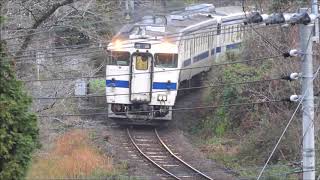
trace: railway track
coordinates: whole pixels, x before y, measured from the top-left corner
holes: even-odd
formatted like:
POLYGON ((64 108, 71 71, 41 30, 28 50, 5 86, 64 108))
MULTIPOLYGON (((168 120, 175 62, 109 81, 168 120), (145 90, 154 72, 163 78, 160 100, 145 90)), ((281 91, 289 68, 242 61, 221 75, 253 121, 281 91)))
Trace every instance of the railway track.
POLYGON ((168 179, 187 180, 191 179, 200 180, 212 180, 214 179, 201 172, 184 161, 175 154, 171 150, 168 145, 166 145, 159 135, 158 131, 155 128, 154 131, 149 131, 135 130, 135 131, 127 129, 127 134, 131 142, 137 151, 153 165, 157 168, 164 174, 160 179, 168 179))

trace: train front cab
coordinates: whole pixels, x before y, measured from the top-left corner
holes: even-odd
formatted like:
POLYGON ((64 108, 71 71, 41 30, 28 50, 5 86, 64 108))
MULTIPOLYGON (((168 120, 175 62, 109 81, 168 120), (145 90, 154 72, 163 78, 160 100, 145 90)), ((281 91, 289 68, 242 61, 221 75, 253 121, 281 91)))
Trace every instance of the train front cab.
POLYGON ((120 121, 140 122, 143 124, 147 124, 147 122, 168 120, 172 120, 172 107, 174 104, 176 94, 178 77, 179 72, 166 72, 166 69, 172 69, 177 68, 177 54, 167 53, 157 53, 153 54, 148 51, 150 50, 141 51, 137 50, 131 53, 124 51, 109 51, 108 54, 110 54, 106 71, 106 91, 108 107, 108 117, 116 119, 120 121))

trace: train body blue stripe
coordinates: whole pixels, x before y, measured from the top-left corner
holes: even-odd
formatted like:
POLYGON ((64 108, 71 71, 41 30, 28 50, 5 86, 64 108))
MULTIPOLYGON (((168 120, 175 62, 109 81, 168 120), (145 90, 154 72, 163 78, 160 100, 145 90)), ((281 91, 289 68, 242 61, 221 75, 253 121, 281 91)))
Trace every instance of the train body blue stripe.
POLYGON ((236 43, 228 45, 226 47, 227 50, 234 49, 238 49, 240 47, 241 43, 236 43))
POLYGON ((216 53, 220 53, 221 51, 221 47, 217 47, 216 49, 216 53))
POLYGON ((237 18, 239 19, 235 19, 225 20, 221 22, 224 23, 236 21, 244 20, 244 18, 237 18))
POLYGON ((211 55, 212 57, 215 53, 215 48, 211 49, 211 55))
POLYGON ((205 52, 200 54, 194 57, 193 62, 197 62, 202 60, 208 57, 209 55, 209 51, 207 51, 205 52))
POLYGON ((115 81, 111 80, 106 80, 106 86, 108 87, 112 87, 125 88, 129 88, 129 83, 128 81, 118 80, 113 80, 115 81))
POLYGON ((177 88, 177 83, 160 82, 153 82, 153 89, 163 89, 172 90, 176 90, 177 88))
MULTIPOLYGON (((172 90, 176 90, 177 88, 177 83, 160 82, 153 82, 153 89, 163 89, 168 90, 166 89, 172 90)), ((106 80, 106 86, 109 87, 125 88, 129 88, 129 81, 116 80, 114 81, 110 80, 106 80)))
POLYGON ((185 60, 183 64, 184 67, 189 66, 191 63, 191 59, 190 58, 186 60, 185 60))

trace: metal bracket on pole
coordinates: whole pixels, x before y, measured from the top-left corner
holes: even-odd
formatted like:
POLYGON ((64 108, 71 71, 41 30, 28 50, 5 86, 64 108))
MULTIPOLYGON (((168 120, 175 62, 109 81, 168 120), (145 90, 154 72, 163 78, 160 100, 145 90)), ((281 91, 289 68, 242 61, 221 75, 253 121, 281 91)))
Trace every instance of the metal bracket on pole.
POLYGON ((320 28, 319 25, 318 10, 319 12, 318 7, 319 7, 318 4, 318 0, 312 0, 312 15, 313 13, 316 17, 315 22, 315 26, 314 30, 315 28, 314 41, 317 43, 319 43, 320 38, 319 35, 320 31, 319 33, 320 28))

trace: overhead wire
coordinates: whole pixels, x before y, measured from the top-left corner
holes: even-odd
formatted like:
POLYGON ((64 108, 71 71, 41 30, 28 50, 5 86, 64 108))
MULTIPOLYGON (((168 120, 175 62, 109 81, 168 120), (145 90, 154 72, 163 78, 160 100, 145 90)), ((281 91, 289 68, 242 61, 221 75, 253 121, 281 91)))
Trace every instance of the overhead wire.
MULTIPOLYGON (((35 57, 30 57, 30 55, 25 55, 27 56, 16 56, 14 63, 15 61, 15 63, 26 62, 34 62, 35 57)), ((57 55, 45 57, 45 58, 49 58, 60 57, 66 56, 69 54, 64 54, 66 55, 57 55)), ((106 46, 100 46, 98 47, 93 47, 89 49, 93 49, 98 48, 102 51, 105 50, 102 48, 106 46)), ((70 53, 69 55, 82 54, 82 53, 86 54, 91 52, 83 52, 81 53, 70 53)), ((186 39, 181 39, 184 40, 188 40, 197 38, 201 38, 199 37, 194 37, 186 39)), ((127 43, 128 45, 130 44, 130 46, 125 47, 124 45, 124 48, 130 48, 131 46, 134 47, 131 43, 127 43)), ((152 43, 155 44, 160 44, 163 42, 155 42, 157 43, 152 43)), ((218 46, 221 47, 225 47, 229 45, 224 45, 222 46, 218 46)), ((99 51, 92 51, 93 53, 96 52, 101 52, 99 51)), ((203 37, 210 37, 208 36, 200 36, 203 37)), ((9 60, 8 60, 8 61, 12 62, 9 60)), ((144 41, 147 42, 149 41, 144 41)), ((178 41, 177 39, 176 41, 178 41)), ((52 53, 54 53, 53 51, 52 53)), ((56 53, 58 53, 57 51, 56 53)))
MULTIPOLYGON (((178 108, 168 109, 168 111, 181 111, 192 110, 209 109, 213 109, 223 107, 231 107, 242 106, 259 105, 266 104, 279 103, 288 102, 285 100, 271 100, 269 101, 252 102, 248 103, 240 103, 224 105, 212 106, 204 106, 190 107, 178 108)), ((104 115, 114 115, 116 114, 114 113, 89 113, 85 114, 70 114, 52 115, 38 115, 38 117, 54 117, 73 116, 85 116, 104 115)), ((124 115, 128 113, 149 113, 160 112, 163 110, 152 110, 150 111, 137 111, 127 112, 121 113, 123 112, 115 113, 118 114, 124 114, 124 115)))
MULTIPOLYGON (((35 35, 36 34, 40 34, 41 32, 34 32, 36 33, 31 33, 27 35, 12 37, 2 39, 4 40, 8 40, 18 38, 29 36, 35 35)), ((100 21, 93 23, 88 23, 88 25, 92 25, 103 22, 114 22, 114 20, 102 20, 104 21, 100 21)), ((204 7, 202 8, 201 8, 193 10, 189 10, 188 12, 196 12, 202 9, 206 9, 208 7, 204 7)), ((128 23, 126 24, 131 23, 136 23, 140 21, 133 21, 129 22, 131 21, 125 23, 128 23)), ((60 27, 72 27, 72 25, 62 26, 60 24, 60 27)), ((46 32, 45 33, 49 31, 42 31, 42 32, 46 32)), ((148 18, 151 19, 153 20, 153 16, 152 18, 148 18)), ((119 9, 121 8, 116 8, 119 9)), ((53 27, 55 27, 54 25, 53 27)))
MULTIPOLYGON (((180 39, 174 39, 180 37, 180 33, 169 33, 162 37, 170 39, 171 42, 175 42, 185 40, 189 40, 199 38, 208 37, 221 36, 219 35, 230 34, 240 32, 244 32, 248 31, 246 29, 234 30, 229 32, 225 32, 217 33, 209 35, 203 35, 204 33, 208 33, 217 32, 217 30, 213 27, 210 27, 206 28, 202 28, 202 30, 206 30, 207 31, 195 32, 194 30, 190 31, 185 31, 185 33, 191 33, 193 34, 188 34, 185 36, 192 36, 194 37, 183 37, 180 39), (201 35, 199 36, 195 36, 196 35, 201 35)), ((60 49, 71 48, 76 48, 87 47, 91 45, 89 44, 97 44, 96 48, 105 47, 107 47, 108 43, 112 42, 111 41, 107 41, 107 42, 86 43, 82 45, 75 45, 65 46, 53 48, 41 48, 29 50, 24 50, 20 52, 28 52, 43 51, 60 49)), ((146 39, 141 41, 141 42, 145 42, 154 41, 154 39, 146 39)), ((132 45, 132 43, 131 42, 127 42, 123 44, 121 45, 132 45)), ((19 56, 15 56, 16 58, 25 57, 28 55, 21 55, 19 56)), ((132 38, 129 40, 141 40, 141 38, 132 38)), ((10 53, 14 53, 14 51, 7 51, 10 53)), ((126 46, 128 48, 133 47, 135 46, 126 46)), ((274 27, 276 26, 268 26, 268 28, 274 27)), ((257 29, 264 28, 262 27, 257 27, 257 29)), ((89 48, 93 48, 95 47, 91 47, 89 48)))
POLYGON ((174 89, 160 90, 150 92, 150 91, 143 92, 129 93, 111 94, 101 95, 97 95, 81 96, 77 96, 59 97, 33 97, 33 99, 61 99, 86 98, 100 97, 117 96, 127 96, 133 94, 137 94, 156 93, 167 92, 178 91, 182 91, 191 90, 208 88, 213 87, 219 87, 226 86, 241 85, 252 84, 266 82, 276 81, 283 80, 283 78, 275 78, 271 79, 259 80, 251 81, 237 82, 222 84, 217 84, 201 86, 184 88, 181 88, 177 90, 174 89))
MULTIPOLYGON (((280 56, 273 56, 257 58, 249 59, 248 60, 234 61, 222 63, 216 63, 211 65, 207 65, 196 67, 190 67, 178 68, 170 69, 158 70, 151 72, 154 73, 168 72, 181 71, 195 69, 209 68, 213 67, 230 65, 235 64, 248 63, 252 62, 265 61, 269 61, 274 60, 280 57, 282 57, 282 55, 278 55, 280 56)), ((115 77, 122 76, 131 75, 131 73, 124 73, 122 74, 107 75, 101 76, 93 76, 73 77, 59 78, 45 79, 41 79, 25 80, 21 80, 24 82, 49 81, 53 80, 54 81, 59 80, 63 80, 82 79, 80 78, 87 79, 103 77, 107 78, 108 77, 115 77)), ((133 74, 136 74, 134 75, 143 74, 150 74, 150 72, 138 72, 133 74)))
MULTIPOLYGON (((12 29, 8 31, 14 31, 33 30, 39 30, 47 28, 58 27, 64 27, 66 26, 58 25, 54 25, 52 26, 47 26, 40 28, 32 28, 16 29, 12 29)), ((186 7, 180 7, 178 8, 166 8, 166 10, 162 11, 158 11, 155 13, 167 13, 168 9, 170 10, 168 11, 177 11, 182 10, 186 7)), ((107 22, 117 23, 119 21, 109 20, 100 20, 102 21, 97 21, 88 23, 88 25, 92 25, 100 23, 107 22)), ((130 24, 139 22, 139 20, 129 20, 131 21, 126 21, 126 24, 130 24)), ((204 7, 202 8, 201 8, 193 10, 189 10, 188 12, 195 12, 199 10, 207 8, 208 7, 204 7)), ((121 10, 121 8, 115 8, 112 10, 121 10)), ((156 16, 159 15, 161 16, 163 14, 156 14, 156 16)), ((171 13, 176 14, 180 12, 173 13, 173 12, 171 13)), ((61 22, 59 21, 55 21, 58 23, 61 22)), ((149 19, 154 19, 152 18, 146 18, 149 19)), ((82 18, 84 17, 80 17, 78 18, 82 18)), ((64 21, 60 21, 62 22, 64 22, 64 21)))
MULTIPOLYGON (((215 34, 211 35, 204 35, 195 37, 183 38, 179 40, 189 40, 203 37, 218 36, 215 34)), ((110 41, 102 43, 96 43, 100 46, 94 47, 89 47, 92 48, 100 48, 107 47, 108 43, 112 42, 110 41), (104 44, 106 45, 103 45, 104 44)), ((132 43, 133 42, 127 42, 122 44, 123 47, 128 48, 134 47, 132 43)), ((76 48, 85 47, 90 44, 85 44, 82 46, 67 46, 63 48, 76 48)), ((142 39, 144 40, 140 41, 141 43, 145 42, 156 41, 153 39, 142 39)), ((213 32, 215 31, 211 30, 207 32, 201 32, 193 34, 192 33, 192 37, 194 35, 206 33, 213 32)), ((19 56, 14 56, 15 58, 19 59, 21 58, 22 60, 24 56, 25 57, 28 57, 28 55, 23 55, 19 56)), ((42 50, 45 51, 43 50, 56 49, 60 49, 58 48, 49 48, 44 49, 40 49, 42 50)), ((142 38, 140 38, 133 38, 129 40, 138 40, 142 38)), ((30 50, 29 52, 34 52, 38 50, 36 49, 32 49, 34 50, 30 50)), ((160 44, 163 42, 155 42, 152 44, 160 44)), ((180 41, 176 39, 169 42, 174 42, 180 41)), ((176 37, 180 37, 179 35, 177 36, 170 36, 170 38, 176 37)), ((229 32, 227 33, 220 33, 223 34, 232 34, 229 32)), ((24 58, 25 59, 27 58, 24 58)))
MULTIPOLYGON (((215 35, 204 35, 195 37, 185 38, 179 39, 182 40, 189 40, 199 38, 214 36, 217 36, 217 34, 213 34, 215 35)), ((122 43, 123 47, 124 47, 128 48, 133 47, 131 42, 128 42, 123 44, 122 43), (124 46, 126 45, 131 45, 129 46, 124 46)), ((24 55, 20 56, 15 56, 16 59, 23 59, 27 60, 27 58, 22 58, 25 57, 30 57, 27 55, 24 55)), ((99 46, 95 47, 89 47, 89 49, 99 48, 108 47, 106 46, 102 46, 100 42, 99 46)), ((239 31, 232 31, 234 32, 222 33, 220 34, 230 34, 239 31)), ((75 48, 79 47, 79 48, 83 46, 68 46, 71 48, 75 48)), ((153 40, 151 39, 146 40, 140 41, 143 42, 148 42, 153 40)), ((155 44, 160 44, 163 42, 155 42, 157 43, 152 43, 155 44)), ((170 41, 172 42, 176 42, 180 40, 173 40, 175 41, 170 41)), ((34 52, 37 50, 35 49, 36 50, 32 50, 29 52, 34 52)), ((50 49, 60 49, 58 48, 49 48, 50 49)), ((59 53, 57 52, 47 52, 50 53, 59 53)), ((85 44, 84 47, 88 45, 89 44, 85 44)), ((48 48, 47 49, 40 49, 43 50, 48 50, 48 48)), ((204 33, 202 32, 198 33, 200 34, 204 33)), ((221 47, 228 46, 226 45, 225 45, 221 47)), ((106 43, 101 43, 104 44, 108 44, 106 43)), ((214 31, 209 31, 212 32, 214 31)), ((179 37, 178 35, 177 37, 179 37)), ((65 48, 67 48, 66 46, 65 48)))
MULTIPOLYGON (((183 37, 179 40, 188 40, 203 37, 210 37, 217 36, 225 34, 230 34, 238 32, 243 32, 247 31, 246 29, 233 31, 231 32, 225 32, 217 33, 210 35, 202 35, 200 34, 208 33, 217 32, 217 27, 212 27, 213 25, 211 27, 203 28, 202 28, 200 32, 196 32, 195 30, 189 30, 182 32, 188 35, 185 36, 189 36, 200 35, 202 36, 192 37, 185 38, 187 37, 183 37), (193 34, 188 34, 191 33, 193 34)), ((179 38, 180 36, 180 32, 178 33, 171 33, 160 35, 163 37, 169 39, 171 39, 171 42, 177 42, 178 40, 174 38, 179 38)), ((154 41, 154 39, 145 39, 140 42, 143 42, 154 41)), ((41 48, 39 49, 29 50, 30 51, 33 52, 36 50, 48 50, 48 47, 47 49, 41 48)), ((128 40, 141 40, 141 38, 131 38, 128 40)), ((107 42, 99 43, 96 44, 106 44, 111 42, 112 41, 108 41, 107 42)), ((70 48, 75 47, 82 47, 75 45, 77 46, 71 45, 73 46, 65 46, 70 48)), ((256 26, 260 26, 255 29, 265 28, 264 29, 267 27, 264 27, 258 25, 256 26)), ((268 28, 276 27, 276 25, 269 25, 268 28)), ((122 45, 131 45, 130 41, 126 43, 122 45)), ((90 44, 91 43, 87 43, 82 46, 86 46, 90 44)), ((50 49, 56 49, 54 48, 49 48, 50 49)), ((25 50, 23 52, 29 51, 25 50)), ((246 26, 241 26, 244 27, 246 26)))
MULTIPOLYGON (((173 35, 173 34, 179 34, 179 33, 171 33, 173 35)), ((30 34, 24 36, 30 36, 30 34)), ((18 38, 22 36, 16 37, 18 38)), ((14 37, 11 37, 11 38, 14 38, 14 37)), ((212 29, 212 27, 210 29, 212 29)), ((216 27, 217 28, 217 27, 216 27)), ((22 37, 23 37, 23 36, 22 37)))

